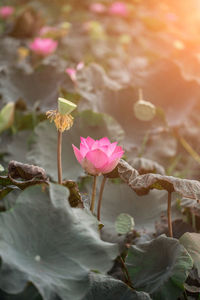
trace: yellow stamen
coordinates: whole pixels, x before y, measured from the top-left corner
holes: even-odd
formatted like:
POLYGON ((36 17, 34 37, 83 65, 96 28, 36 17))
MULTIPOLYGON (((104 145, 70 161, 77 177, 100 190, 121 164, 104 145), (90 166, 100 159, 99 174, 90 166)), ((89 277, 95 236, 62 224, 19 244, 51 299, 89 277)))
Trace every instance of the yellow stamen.
POLYGON ((57 111, 55 110, 51 110, 46 113, 48 120, 49 118, 51 122, 54 121, 56 128, 61 132, 65 132, 63 131, 68 130, 72 127, 73 123, 73 117, 69 114, 64 114, 66 115, 61 114, 57 111))

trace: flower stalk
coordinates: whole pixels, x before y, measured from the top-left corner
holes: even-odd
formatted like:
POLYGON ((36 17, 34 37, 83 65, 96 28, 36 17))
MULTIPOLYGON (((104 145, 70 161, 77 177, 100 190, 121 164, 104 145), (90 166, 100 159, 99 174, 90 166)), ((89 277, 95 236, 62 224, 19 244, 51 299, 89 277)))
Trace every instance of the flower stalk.
POLYGON ((130 277, 124 261, 122 257, 120 256, 119 255, 119 259, 121 263, 123 270, 124 273, 126 277, 127 283, 132 290, 134 290, 131 280, 131 278, 130 277))
POLYGON ((58 177, 58 183, 61 184, 62 184, 62 133, 59 129, 58 132, 57 147, 57 161, 58 177))
POLYGON ((93 184, 92 193, 91 204, 90 209, 93 214, 94 211, 95 202, 96 192, 96 187, 97 175, 94 175, 93 178, 93 184))
POLYGON ((73 123, 73 118, 70 114, 77 106, 73 103, 63 98, 58 98, 58 110, 53 110, 46 112, 47 118, 51 120, 49 121, 52 122, 53 121, 58 131, 57 148, 57 159, 58 179, 58 183, 62 185, 62 134, 65 130, 69 130, 72 127, 73 123))
POLYGON ((171 216, 171 194, 173 193, 169 192, 168 193, 168 206, 167 210, 168 220, 168 225, 169 237, 173 237, 172 223, 171 216))
POLYGON ((98 201, 97 216, 98 220, 100 221, 101 206, 102 202, 102 198, 105 185, 107 177, 106 179, 105 175, 102 180, 101 186, 100 188, 100 192, 98 201))

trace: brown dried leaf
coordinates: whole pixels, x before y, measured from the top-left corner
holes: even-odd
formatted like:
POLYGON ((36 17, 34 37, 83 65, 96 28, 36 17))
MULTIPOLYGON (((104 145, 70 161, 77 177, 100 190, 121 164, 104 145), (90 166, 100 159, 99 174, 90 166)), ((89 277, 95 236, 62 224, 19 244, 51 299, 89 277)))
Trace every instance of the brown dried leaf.
POLYGON ((140 175, 146 174, 149 173, 157 173, 163 175, 165 175, 165 171, 163 166, 162 166, 158 163, 152 160, 145 158, 140 158, 138 157, 130 161, 130 165, 138 171, 140 175))
POLYGON ((45 171, 43 168, 37 166, 26 164, 24 164, 13 160, 9 163, 8 167, 8 171, 9 177, 11 177, 13 179, 21 178, 25 180, 30 180, 34 178, 40 179, 42 180, 46 180, 47 178, 45 171))
POLYGON ((69 200, 71 207, 77 207, 82 208, 84 207, 83 204, 81 197, 81 195, 79 191, 78 186, 76 182, 71 180, 67 180, 69 181, 64 181, 62 184, 68 188, 70 193, 68 200, 69 200))
POLYGON ((174 177, 157 174, 153 174, 151 173, 143 175, 137 176, 137 171, 127 163, 123 167, 119 165, 118 167, 118 171, 121 178, 124 181, 139 195, 144 195, 148 194, 151 189, 167 190, 169 192, 176 192, 182 196, 196 200, 200 200, 200 182, 195 180, 182 179, 174 177))
MULTIPOLYGON (((30 186, 40 184, 46 184, 49 182, 46 180, 42 179, 36 179, 34 178, 30 180, 20 181, 22 180, 16 180, 12 178, 9 176, 0 176, 0 185, 8 189, 12 186, 15 186, 21 189, 22 190, 30 186)), ((2 190, 2 188, 0 191, 1 194, 2 190)))
POLYGON ((126 182, 130 182, 134 180, 138 175, 139 177, 139 174, 137 170, 133 168, 130 164, 129 164, 124 160, 122 158, 117 166, 118 170, 118 173, 121 179, 126 182))
MULTIPOLYGON (((122 171, 122 169, 128 169, 129 164, 124 160, 122 159, 121 158, 118 164, 115 168, 114 170, 109 173, 105 174, 103 174, 105 177, 113 179, 114 178, 120 178, 119 172, 118 169, 119 167, 122 171)), ((139 174, 135 169, 136 173, 136 176, 140 175, 139 174)))
POLYGON ((36 36, 39 31, 42 26, 43 26, 44 22, 39 13, 34 10, 34 9, 30 7, 31 8, 27 8, 22 14, 17 17, 14 25, 10 34, 10 36, 18 38, 30 38, 36 36))

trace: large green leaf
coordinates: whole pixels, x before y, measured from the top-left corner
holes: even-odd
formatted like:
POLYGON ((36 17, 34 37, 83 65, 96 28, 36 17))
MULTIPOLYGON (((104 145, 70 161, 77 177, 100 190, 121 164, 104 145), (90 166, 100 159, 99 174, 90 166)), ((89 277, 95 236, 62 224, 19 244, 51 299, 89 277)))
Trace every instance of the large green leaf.
POLYGON ((29 149, 29 145, 31 141, 31 138, 33 134, 33 132, 29 130, 24 130, 18 132, 11 137, 10 138, 10 142, 7 143, 7 146, 6 151, 7 155, 5 158, 6 161, 15 160, 20 162, 25 163, 27 162, 27 158, 26 156, 29 149))
POLYGON ((64 300, 72 299, 77 300, 81 299, 87 291, 90 283, 89 276, 90 270, 97 270, 104 273, 111 268, 113 260, 118 255, 118 250, 116 245, 104 242, 100 239, 98 229, 98 224, 95 217, 85 210, 71 208, 67 200, 69 194, 67 189, 62 186, 51 184, 49 189, 39 186, 31 187, 23 191, 18 198, 16 204, 13 209, 0 214, 0 253, 3 262, 0 271, 0 288, 10 293, 18 293, 23 290, 27 281, 31 281, 37 288, 45 300, 57 295, 64 300))
MULTIPOLYGON (((175 125, 184 123, 186 118, 193 111, 198 99, 199 91, 199 87, 196 83, 186 81, 182 76, 179 69, 172 61, 164 59, 160 59, 149 65, 142 74, 137 74, 134 69, 128 71, 133 77, 128 85, 121 84, 117 89, 113 83, 117 81, 111 80, 109 85, 109 78, 101 68, 91 64, 89 67, 82 70, 82 77, 78 78, 78 86, 79 92, 83 99, 80 101, 79 109, 93 109, 94 111, 108 113, 116 119, 122 126, 125 132, 125 136, 123 143, 128 158, 131 159, 142 153, 143 157, 155 160, 167 168, 172 160, 176 155, 178 150, 177 140, 170 130, 166 128, 162 118, 158 116, 151 122, 141 122, 136 119, 133 112, 133 105, 138 99, 138 87, 143 88, 144 100, 150 101, 157 106, 162 108, 166 115, 167 120, 170 125, 175 125), (134 82, 134 87, 130 84, 134 82), (166 77, 168 83, 166 86, 166 77)), ((122 71, 119 69, 115 72, 121 74, 122 71)), ((123 66, 120 56, 121 70, 123 66)), ((111 70, 114 72, 113 65, 111 70)))
MULTIPOLYGON (((126 213, 130 215, 134 218, 135 226, 136 230, 141 230, 145 228, 148 231, 154 231, 156 222, 160 221, 160 215, 165 214, 166 216, 167 206, 167 193, 164 191, 152 191, 147 195, 143 196, 139 196, 135 193, 127 186, 123 183, 116 184, 111 182, 112 181, 107 181, 104 191, 103 196, 101 212, 101 220, 105 226, 105 230, 112 235, 116 232, 115 226, 115 222, 120 213, 126 213)), ((172 215, 173 219, 181 216, 181 215, 176 206, 175 196, 172 202, 172 215)), ((89 194, 91 191, 90 187, 89 194)), ((97 180, 101 181, 100 179, 97 180)))
POLYGON ((89 291, 89 292, 84 299, 85 300, 103 300, 101 299, 108 300, 149 300, 151 299, 149 295, 145 293, 141 292, 137 292, 132 290, 125 284, 121 281, 113 278, 109 276, 107 276, 96 274, 92 274, 91 277, 91 287, 89 291))
MULTIPOLYGON (((15 295, 14 294, 10 294, 6 293, 1 290, 0 291, 0 299, 3 300, 42 300, 42 298, 41 296, 35 287, 29 283, 23 292, 20 293, 15 295)), ((54 300, 59 300, 58 298, 54 300)))
POLYGON ((139 290, 147 292, 151 294, 154 300, 177 300, 178 296, 182 293, 184 289, 183 285, 193 264, 192 258, 190 256, 183 246, 176 239, 168 238, 164 236, 160 236, 154 240, 135 246, 131 246, 128 252, 128 256, 126 260, 126 265, 134 287, 139 290))
POLYGON ((17 69, 13 66, 10 70, 1 76, 0 89, 0 93, 2 97, 5 102, 14 101, 14 102, 20 99, 24 100, 28 107, 32 109, 36 104, 40 105, 40 108, 44 111, 48 109, 56 108, 57 99, 59 95, 59 89, 62 84, 66 84, 65 79, 68 77, 63 73, 59 73, 55 67, 47 66, 43 66, 31 73, 26 73, 22 70, 17 69))
POLYGON ((194 261, 194 266, 197 268, 199 277, 200 277, 200 234, 198 233, 192 233, 186 232, 180 239, 180 243, 185 247, 191 256, 194 261))
MULTIPOLYGON (((63 174, 63 179, 75 179, 84 173, 82 168, 76 159, 72 147, 72 143, 79 147, 80 141, 80 136, 86 137, 90 136, 97 139, 101 138, 105 136, 114 140, 118 140, 122 138, 123 132, 120 126, 114 119, 107 115, 94 113, 90 111, 84 111, 75 119, 73 127, 68 131, 63 134, 63 148, 62 152, 63 174)), ((35 141, 32 146, 32 149, 28 155, 29 161, 40 166, 44 168, 49 176, 55 180, 57 180, 57 166, 56 162, 57 144, 57 131, 55 125, 51 124, 47 121, 42 123, 36 128, 35 132, 36 136, 35 141)))
POLYGON ((17 49, 20 45, 20 41, 16 39, 14 39, 7 37, 2 38, 1 36, 0 45, 1 50, 0 55, 0 60, 1 66, 5 68, 4 70, 7 68, 5 67, 11 66, 11 68, 13 64, 16 63, 16 59, 17 49))

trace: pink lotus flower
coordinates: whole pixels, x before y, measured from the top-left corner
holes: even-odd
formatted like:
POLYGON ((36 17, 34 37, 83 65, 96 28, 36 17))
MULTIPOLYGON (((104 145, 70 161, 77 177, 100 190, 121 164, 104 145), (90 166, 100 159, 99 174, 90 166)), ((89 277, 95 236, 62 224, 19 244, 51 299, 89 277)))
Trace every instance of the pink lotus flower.
POLYGON ((127 16, 129 12, 128 11, 126 4, 125 4, 122 2, 115 2, 110 6, 109 11, 109 13, 113 15, 123 16, 123 17, 127 16))
POLYGON ((103 4, 99 3, 94 3, 90 5, 90 11, 91 11, 95 13, 104 13, 106 10, 106 8, 103 4))
POLYGON ((0 17, 4 19, 5 19, 9 17, 13 14, 14 10, 15 9, 11 6, 4 6, 0 7, 0 17))
POLYGON ((82 69, 84 66, 84 62, 79 62, 76 67, 77 68, 66 68, 65 72, 69 75, 72 81, 75 82, 76 80, 76 75, 77 71, 82 69))
POLYGON ((85 138, 81 137, 80 150, 72 144, 74 153, 78 161, 85 170, 87 172, 92 175, 106 174, 112 171, 117 165, 124 152, 121 146, 117 146, 117 142, 111 143, 107 137, 105 137, 99 140, 95 140, 90 137, 85 138))
POLYGON ((37 54, 42 56, 46 56, 53 53, 56 49, 58 45, 58 42, 53 40, 54 39, 46 38, 42 38, 36 37, 33 42, 29 45, 30 49, 37 54))

